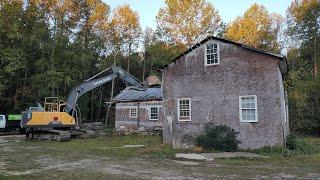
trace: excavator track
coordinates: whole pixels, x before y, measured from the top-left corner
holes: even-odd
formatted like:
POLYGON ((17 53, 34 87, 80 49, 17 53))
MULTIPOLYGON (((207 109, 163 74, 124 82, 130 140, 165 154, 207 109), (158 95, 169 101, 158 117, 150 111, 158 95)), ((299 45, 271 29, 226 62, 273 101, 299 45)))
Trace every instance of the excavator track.
POLYGON ((72 129, 67 131, 71 132, 70 133, 72 138, 79 138, 83 139, 96 137, 97 135, 95 131, 83 129, 72 129))
POLYGON ((70 141, 71 139, 71 133, 67 131, 63 130, 47 129, 40 129, 42 130, 32 131, 31 131, 27 133, 27 138, 42 141, 54 141, 63 142, 70 141))
POLYGON ((48 129, 42 129, 40 130, 33 130, 29 131, 26 135, 28 139, 31 139, 41 141, 51 141, 64 142, 72 140, 70 139, 73 138, 83 138, 81 139, 87 138, 91 138, 96 137, 96 132, 92 131, 93 130, 75 129, 64 130, 48 129))

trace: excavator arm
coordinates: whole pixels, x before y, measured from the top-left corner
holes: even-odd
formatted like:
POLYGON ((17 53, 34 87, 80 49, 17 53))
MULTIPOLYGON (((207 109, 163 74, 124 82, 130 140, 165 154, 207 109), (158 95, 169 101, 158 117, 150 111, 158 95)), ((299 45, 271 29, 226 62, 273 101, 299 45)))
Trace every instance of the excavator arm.
MULTIPOLYGON (((72 115, 73 111, 76 107, 77 101, 82 95, 100 86, 109 82, 118 77, 132 85, 136 86, 140 88, 143 88, 138 79, 137 79, 123 69, 115 66, 116 67, 112 67, 112 73, 106 76, 101 77, 99 78, 95 78, 102 73, 100 73, 90 78, 84 82, 79 85, 75 86, 69 94, 67 99, 67 103, 65 108, 65 112, 71 115, 72 115)), ((107 71, 105 70, 106 71, 101 71, 103 72, 107 71)))

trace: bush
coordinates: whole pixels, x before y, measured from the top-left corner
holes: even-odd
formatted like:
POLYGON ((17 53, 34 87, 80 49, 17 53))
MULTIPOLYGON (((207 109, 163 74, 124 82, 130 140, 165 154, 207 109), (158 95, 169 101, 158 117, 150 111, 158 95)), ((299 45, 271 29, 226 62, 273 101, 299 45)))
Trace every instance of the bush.
POLYGON ((248 152, 264 155, 268 155, 266 156, 273 155, 281 155, 285 153, 286 149, 284 147, 280 146, 272 146, 274 147, 269 146, 265 146, 263 147, 262 147, 258 149, 248 149, 248 152))
POLYGON ((286 147, 291 150, 295 150, 297 147, 298 143, 297 136, 293 134, 289 134, 287 137, 286 142, 286 147))
POLYGON ((307 142, 303 139, 302 138, 298 139, 296 135, 291 134, 287 136, 286 144, 287 148, 293 151, 297 154, 309 154, 317 152, 317 150, 315 146, 307 142))
POLYGON ((204 129, 204 133, 196 137, 195 141, 196 145, 202 147, 207 150, 213 149, 215 150, 228 151, 226 152, 232 151, 236 151, 238 148, 238 143, 240 143, 241 142, 237 140, 237 136, 238 132, 237 132, 231 128, 225 125, 223 125, 215 126, 211 124, 207 124, 204 129))

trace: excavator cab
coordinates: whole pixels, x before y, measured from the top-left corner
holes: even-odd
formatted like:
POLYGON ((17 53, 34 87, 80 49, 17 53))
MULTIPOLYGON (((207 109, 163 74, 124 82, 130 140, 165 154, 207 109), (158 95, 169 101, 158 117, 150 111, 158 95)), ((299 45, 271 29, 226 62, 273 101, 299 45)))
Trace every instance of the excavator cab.
MULTIPOLYGON (((65 102, 66 101, 61 100, 60 101, 58 97, 45 97, 44 107, 44 111, 47 112, 65 112, 65 107, 69 105, 65 102)), ((77 118, 77 113, 78 115, 76 108, 73 108, 73 111, 68 114, 72 116, 76 118, 77 118)))
POLYGON ((45 98, 44 107, 44 111, 49 112, 55 112, 59 111, 60 113, 59 104, 59 98, 57 97, 47 97, 45 98))

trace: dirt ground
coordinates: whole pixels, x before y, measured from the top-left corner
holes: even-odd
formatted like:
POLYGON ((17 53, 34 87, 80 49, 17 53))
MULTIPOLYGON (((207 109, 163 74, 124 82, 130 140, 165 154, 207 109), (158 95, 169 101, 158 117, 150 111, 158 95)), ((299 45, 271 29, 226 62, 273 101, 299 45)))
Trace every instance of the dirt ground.
POLYGON ((186 161, 178 160, 173 158, 174 152, 173 150, 161 144, 160 138, 154 137, 149 138, 143 137, 135 137, 130 139, 126 137, 114 138, 100 138, 81 140, 73 140, 69 142, 62 143, 52 142, 39 142, 27 140, 22 136, 13 135, 9 136, 0 136, 0 179, 98 179, 287 179, 320 179, 320 154, 312 155, 279 158, 245 159, 217 159, 211 162, 197 161, 186 161), (146 146, 124 148, 123 145, 140 144, 146 146))

